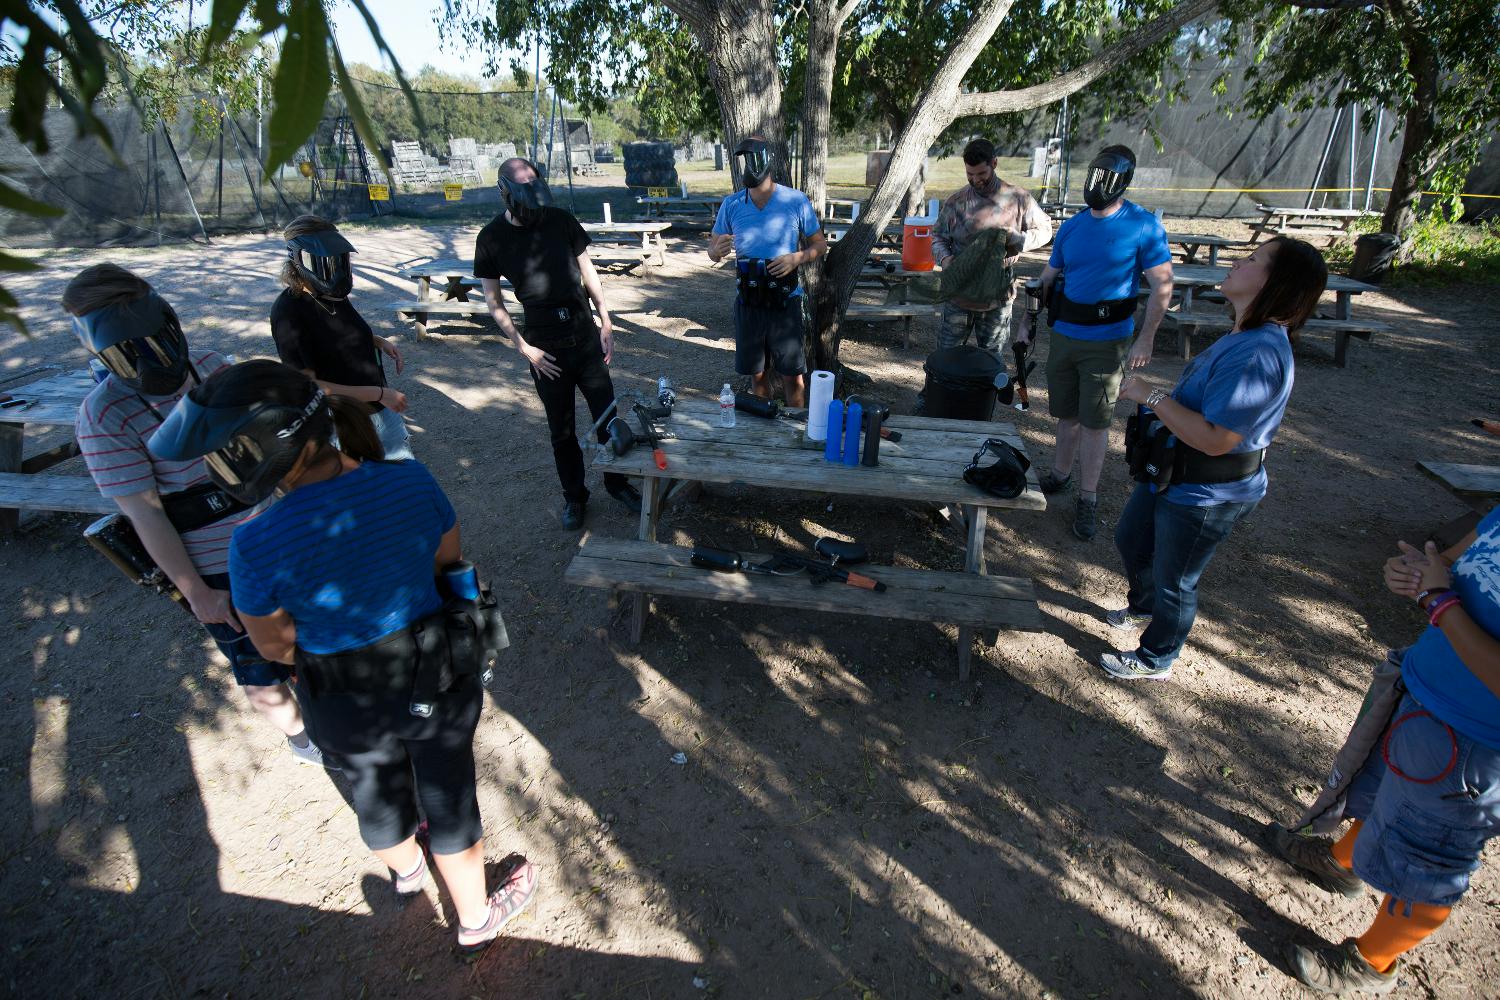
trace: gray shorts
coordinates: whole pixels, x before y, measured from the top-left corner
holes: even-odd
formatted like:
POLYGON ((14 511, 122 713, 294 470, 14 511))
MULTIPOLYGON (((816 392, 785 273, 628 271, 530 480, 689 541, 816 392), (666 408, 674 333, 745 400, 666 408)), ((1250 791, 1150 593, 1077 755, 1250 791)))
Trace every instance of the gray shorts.
POLYGON ((789 299, 783 309, 749 308, 737 298, 734 305, 734 315, 736 342, 736 373, 743 375, 761 374, 771 367, 780 375, 801 375, 807 371, 805 352, 805 325, 803 315, 803 294, 789 299))

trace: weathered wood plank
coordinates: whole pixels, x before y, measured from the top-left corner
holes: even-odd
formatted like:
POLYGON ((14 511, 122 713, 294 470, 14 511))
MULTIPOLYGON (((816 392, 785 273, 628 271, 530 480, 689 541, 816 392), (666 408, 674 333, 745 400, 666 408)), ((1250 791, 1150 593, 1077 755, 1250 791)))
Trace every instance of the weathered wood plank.
POLYGON ((1500 498, 1500 467, 1469 464, 1419 461, 1415 464, 1421 471, 1435 479, 1456 495, 1486 498, 1500 498))
POLYGON ((91 477, 35 475, 0 472, 0 508, 38 509, 92 513, 115 513, 119 509, 114 500, 101 496, 91 477))

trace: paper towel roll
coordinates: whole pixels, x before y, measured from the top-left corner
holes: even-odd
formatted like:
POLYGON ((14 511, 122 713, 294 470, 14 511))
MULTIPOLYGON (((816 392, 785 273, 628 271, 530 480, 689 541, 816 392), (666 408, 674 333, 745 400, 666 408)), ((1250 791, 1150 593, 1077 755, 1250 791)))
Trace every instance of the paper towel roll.
POLYGON ((826 441, 827 435, 828 407, 833 395, 835 380, 833 373, 821 370, 816 370, 812 373, 809 397, 807 435, 809 439, 816 441, 826 441))

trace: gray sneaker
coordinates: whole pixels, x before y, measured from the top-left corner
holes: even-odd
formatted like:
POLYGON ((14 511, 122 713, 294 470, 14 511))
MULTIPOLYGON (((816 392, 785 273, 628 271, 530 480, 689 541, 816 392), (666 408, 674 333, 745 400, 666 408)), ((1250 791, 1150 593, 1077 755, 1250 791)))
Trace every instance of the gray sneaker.
POLYGON ((1161 668, 1152 668, 1139 659, 1134 651, 1119 653, 1105 653, 1101 655, 1100 667, 1113 677, 1124 680, 1167 680, 1171 678, 1172 665, 1161 668))
POLYGON ((1394 990, 1400 965, 1399 961, 1386 973, 1378 972, 1358 950, 1355 939, 1349 938, 1337 946, 1314 949, 1296 943, 1286 950, 1286 958, 1295 977, 1314 992, 1339 996, 1361 993, 1387 994, 1394 990))
POLYGON ((1139 629, 1149 624, 1153 616, 1148 614, 1142 615, 1134 613, 1128 607, 1107 612, 1104 620, 1110 627, 1121 630, 1134 630, 1139 629))
POLYGON ((1077 538, 1086 541, 1092 541, 1097 532, 1097 499, 1088 499, 1080 495, 1076 500, 1075 518, 1071 529, 1077 538))
POLYGON ((1262 839, 1267 850, 1296 869, 1309 880, 1326 891, 1353 898, 1363 895, 1366 889, 1363 881, 1336 861, 1331 852, 1333 841, 1328 838, 1302 836, 1276 822, 1271 822, 1262 827, 1262 839))
POLYGON ((288 741, 288 747, 296 760, 301 763, 313 766, 319 766, 332 771, 342 771, 337 764, 326 758, 322 751, 315 743, 309 742, 307 746, 299 748, 288 741))
POLYGON ((1071 474, 1062 478, 1057 477, 1053 471, 1050 470, 1039 478, 1039 488, 1044 494, 1051 495, 1058 493, 1068 488, 1071 483, 1071 474))

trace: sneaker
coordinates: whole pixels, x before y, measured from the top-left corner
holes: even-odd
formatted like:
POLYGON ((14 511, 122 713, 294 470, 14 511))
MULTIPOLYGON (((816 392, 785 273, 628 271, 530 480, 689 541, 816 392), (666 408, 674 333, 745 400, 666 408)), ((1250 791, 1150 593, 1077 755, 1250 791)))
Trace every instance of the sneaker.
POLYGON ((288 740, 288 747, 296 760, 300 763, 315 766, 319 766, 332 771, 342 771, 335 761, 325 756, 323 752, 315 743, 310 742, 304 747, 297 747, 288 740))
POLYGON ((1080 495, 1077 500, 1072 530, 1076 537, 1085 541, 1091 541, 1097 533, 1097 499, 1088 499, 1080 495))
POLYGON ((1270 822, 1261 829, 1263 844, 1269 852, 1286 862, 1315 884, 1326 891, 1352 898, 1360 897, 1366 891, 1364 882, 1336 861, 1331 852, 1333 842, 1330 838, 1302 836, 1276 822, 1270 822))
POLYGON ((642 497, 640 491, 632 484, 625 482, 616 487, 605 486, 609 495, 633 512, 639 513, 642 505, 642 497))
POLYGON ((460 927, 458 933, 458 946, 461 951, 472 954, 485 948, 499 936, 503 928, 530 903, 535 895, 538 882, 535 866, 517 855, 519 863, 512 868, 500 887, 489 898, 489 914, 483 925, 476 928, 460 927))
POLYGON ((574 531, 581 529, 584 525, 586 504, 579 501, 567 501, 564 506, 561 519, 562 526, 565 530, 574 531))
POLYGON ((1050 470, 1039 478, 1039 487, 1044 494, 1051 495, 1058 493, 1068 488, 1071 483, 1071 474, 1060 479, 1050 470))
POLYGON ((1337 946, 1314 949, 1298 944, 1290 945, 1286 952, 1286 958, 1295 977, 1314 992, 1342 996, 1357 992, 1387 994, 1394 990, 1400 965, 1399 959, 1386 974, 1377 971, 1360 952, 1354 938, 1349 938, 1337 946))
POLYGON ((1151 668, 1141 661, 1134 651, 1121 653, 1106 653, 1101 656, 1100 665, 1109 674, 1117 679, 1130 680, 1165 680, 1171 677, 1172 665, 1161 668, 1151 668))
POLYGON ((1149 614, 1135 614, 1127 607, 1107 612, 1104 619, 1110 627, 1121 630, 1137 630, 1149 624, 1153 616, 1149 614))

